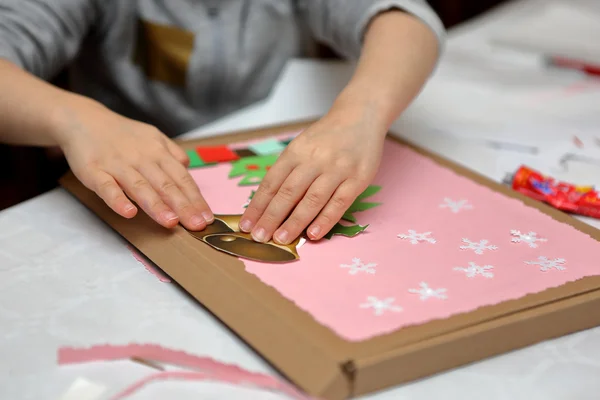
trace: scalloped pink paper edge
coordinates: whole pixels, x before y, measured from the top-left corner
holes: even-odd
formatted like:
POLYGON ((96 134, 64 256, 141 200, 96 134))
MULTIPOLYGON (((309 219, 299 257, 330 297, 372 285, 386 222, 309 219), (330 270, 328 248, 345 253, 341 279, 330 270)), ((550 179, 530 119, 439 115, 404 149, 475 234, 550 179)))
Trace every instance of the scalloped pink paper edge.
POLYGON ((149 263, 133 246, 127 245, 128 250, 130 251, 135 259, 144 266, 146 270, 156 277, 159 281, 167 283, 171 283, 171 280, 154 266, 149 263))
POLYGON ((83 348, 62 347, 58 349, 58 364, 63 365, 99 361, 111 361, 134 358, 144 359, 192 369, 197 369, 203 372, 188 372, 189 376, 178 375, 177 371, 168 371, 149 376, 137 382, 120 392, 114 399, 119 399, 129 395, 152 381, 174 378, 179 379, 205 380, 207 379, 241 385, 252 384, 258 388, 275 390, 299 400, 313 399, 302 393, 289 383, 272 376, 246 370, 236 365, 222 363, 209 357, 203 357, 190 354, 183 351, 170 349, 154 344, 137 344, 133 343, 126 345, 114 345, 106 344, 83 348))

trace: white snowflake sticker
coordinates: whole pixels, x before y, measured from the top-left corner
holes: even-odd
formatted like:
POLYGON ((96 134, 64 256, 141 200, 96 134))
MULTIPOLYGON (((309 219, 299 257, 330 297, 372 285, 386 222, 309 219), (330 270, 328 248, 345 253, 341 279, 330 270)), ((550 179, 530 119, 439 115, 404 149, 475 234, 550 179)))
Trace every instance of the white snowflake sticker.
POLYGON ((349 269, 348 273, 352 275, 357 275, 360 271, 368 274, 375 274, 376 272, 375 268, 378 264, 372 263, 364 264, 360 258, 352 258, 352 264, 349 265, 345 264, 341 264, 340 267, 349 269))
POLYGON ((562 270, 566 270, 565 264, 566 260, 561 258, 549 259, 543 256, 539 256, 537 261, 524 262, 529 265, 536 265, 540 266, 540 270, 545 272, 549 270, 554 269, 562 271, 562 270))
POLYGON ((526 243, 532 248, 537 248, 538 246, 537 242, 547 242, 547 239, 537 237, 537 233, 535 232, 522 233, 518 230, 511 230, 510 232, 513 237, 510 242, 517 243, 526 243))
POLYGON ((466 238, 463 238, 462 241, 466 245, 460 246, 460 249, 465 250, 473 250, 476 254, 481 255, 487 250, 497 250, 498 248, 497 246, 487 244, 490 242, 487 240, 481 240, 478 242, 474 242, 466 238))
POLYGON ((447 299, 447 295, 445 294, 447 290, 446 288, 434 289, 430 288, 426 282, 419 283, 420 289, 410 289, 408 290, 410 293, 419 294, 422 301, 425 301, 430 298, 447 299))
POLYGON ((494 274, 490 271, 495 267, 489 265, 481 266, 478 265, 474 262, 469 262, 469 267, 455 267, 454 270, 459 271, 465 272, 465 273, 468 278, 472 278, 478 275, 488 278, 493 278, 494 274))
POLYGON ((473 207, 470 203, 469 205, 467 200, 453 200, 449 198, 444 198, 444 203, 440 204, 438 208, 446 208, 450 209, 453 213, 459 213, 460 211, 473 209, 473 207))
POLYGON ((372 296, 367 296, 367 302, 360 305, 360 307, 365 309, 370 308, 374 309, 375 316, 381 316, 387 311, 397 312, 401 312, 403 309, 400 307, 393 304, 395 300, 393 297, 387 298, 381 300, 377 298, 372 296))
POLYGON ((431 233, 432 232, 418 233, 414 230, 408 230, 408 234, 399 234, 398 237, 404 240, 409 240, 411 244, 417 245, 420 242, 426 242, 434 244, 436 243, 436 239, 429 237, 431 233))

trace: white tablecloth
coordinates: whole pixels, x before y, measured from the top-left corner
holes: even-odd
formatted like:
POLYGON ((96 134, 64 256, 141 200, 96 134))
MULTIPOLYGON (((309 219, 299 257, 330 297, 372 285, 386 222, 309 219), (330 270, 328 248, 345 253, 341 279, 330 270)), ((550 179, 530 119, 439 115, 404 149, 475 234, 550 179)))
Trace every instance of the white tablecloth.
MULTIPOLYGON (((274 373, 264 361, 206 311, 172 284, 160 282, 133 259, 121 238, 63 190, 58 189, 0 213, 0 398, 8 400, 57 400, 78 376, 117 389, 150 373, 148 368, 131 362, 97 363, 64 367, 56 366, 57 347, 68 345, 83 346, 100 343, 125 344, 130 342, 155 343, 236 364, 254 371, 274 373)), ((600 389, 600 327, 517 351, 370 396, 374 399, 597 399, 600 389)), ((474 76, 470 84, 467 78, 470 64, 463 57, 473 57, 472 64, 484 61, 472 55, 487 51, 483 34, 510 23, 507 15, 526 11, 537 1, 517 3, 454 31, 448 47, 448 54, 435 77, 411 109, 395 126, 403 136, 491 177, 496 176, 496 151, 437 132, 439 121, 480 129, 492 126, 496 116, 494 110, 479 110, 468 118, 448 122, 453 108, 464 116, 476 100, 463 94, 481 85, 481 76, 474 76)), ((350 75, 352 66, 296 59, 290 63, 271 96, 265 101, 191 133, 190 137, 199 137, 236 129, 254 127, 323 115, 350 75)), ((169 382, 150 386, 136 395, 136 399, 188 398, 273 399, 284 397, 221 384, 169 382)), ((559 76, 540 80, 540 85, 568 84, 573 77, 559 76)), ((493 85, 487 84, 485 97, 494 96, 493 85)), ((505 94, 496 87, 498 105, 505 94)))

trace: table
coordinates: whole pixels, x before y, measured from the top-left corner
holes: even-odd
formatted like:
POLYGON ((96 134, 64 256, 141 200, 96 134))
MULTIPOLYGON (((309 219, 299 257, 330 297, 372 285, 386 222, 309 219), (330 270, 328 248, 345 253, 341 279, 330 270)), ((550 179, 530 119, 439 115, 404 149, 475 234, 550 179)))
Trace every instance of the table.
MULTIPOLYGON (((123 387, 147 374, 148 368, 132 362, 94 363, 59 368, 56 364, 56 349, 65 345, 84 346, 100 343, 125 344, 130 342, 155 343, 236 364, 253 371, 275 373, 268 365, 206 310, 189 298, 174 284, 160 282, 133 258, 121 238, 63 190, 58 189, 0 213, 0 399, 58 399, 78 376, 113 387, 123 387)), ((596 399, 600 389, 600 327, 530 347, 366 397, 370 399, 556 399, 596 399)), ((508 26, 513 16, 533 10, 540 0, 524 0, 509 4, 451 32, 448 47, 448 53, 430 84, 411 108, 393 127, 402 136, 491 177, 495 174, 495 151, 478 144, 436 132, 433 117, 448 118, 448 113, 439 113, 439 94, 460 99, 460 109, 464 111, 475 101, 460 94, 468 88, 464 72, 459 80, 455 78, 465 66, 463 57, 470 52, 480 54, 486 47, 484 39, 486 32, 508 26)), ((344 63, 293 60, 289 64, 273 92, 266 100, 185 135, 189 137, 201 137, 228 131, 315 117, 323 114, 350 76, 353 67, 344 63)), ((282 399, 279 395, 213 383, 188 383, 171 382, 153 385, 136 395, 135 399, 171 398, 282 399)), ((494 115, 481 112, 470 127, 481 128, 494 119, 494 115)), ((445 105, 457 107, 456 102, 445 105)))

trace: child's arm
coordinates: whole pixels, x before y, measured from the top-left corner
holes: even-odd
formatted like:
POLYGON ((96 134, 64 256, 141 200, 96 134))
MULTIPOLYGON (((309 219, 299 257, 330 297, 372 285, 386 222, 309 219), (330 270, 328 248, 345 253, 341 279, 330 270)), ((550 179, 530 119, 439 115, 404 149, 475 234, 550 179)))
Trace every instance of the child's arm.
POLYGON ((116 212, 126 218, 132 218, 138 211, 130 198, 156 221, 166 227, 174 227, 180 220, 189 229, 202 229, 214 217, 185 167, 188 159, 184 151, 154 127, 119 116, 95 101, 61 90, 45 82, 56 74, 75 57, 83 39, 90 32, 100 15, 102 0, 3 0, 0 4, 0 141, 8 143, 45 146, 60 145, 72 170, 81 182, 96 193, 116 212))
MULTIPOLYGON (((308 238, 315 240, 322 238, 342 216, 353 201, 371 182, 379 167, 385 136, 389 127, 417 94, 434 68, 439 56, 442 30, 433 29, 414 16, 398 10, 378 14, 369 24, 364 37, 364 44, 357 68, 351 81, 339 96, 326 116, 298 136, 288 147, 264 179, 248 208, 240 225, 243 230, 251 231, 256 240, 261 241, 271 239, 283 243, 290 243, 307 227, 308 238)), ((338 50, 350 56, 355 52, 358 39, 352 30, 344 32, 342 23, 345 18, 338 18, 338 23, 326 28, 315 22, 316 27, 325 31, 323 38, 336 45, 338 50)), ((393 1, 344 1, 346 10, 341 1, 330 1, 321 5, 327 12, 343 14, 358 4, 386 5, 397 3, 393 1), (333 4, 338 4, 339 10, 332 9, 333 4)), ((347 17, 349 23, 354 18, 347 17)))

